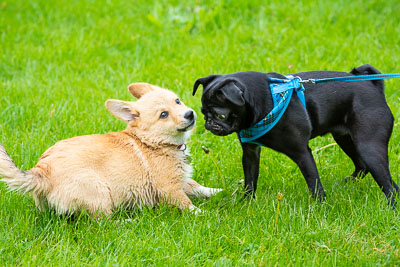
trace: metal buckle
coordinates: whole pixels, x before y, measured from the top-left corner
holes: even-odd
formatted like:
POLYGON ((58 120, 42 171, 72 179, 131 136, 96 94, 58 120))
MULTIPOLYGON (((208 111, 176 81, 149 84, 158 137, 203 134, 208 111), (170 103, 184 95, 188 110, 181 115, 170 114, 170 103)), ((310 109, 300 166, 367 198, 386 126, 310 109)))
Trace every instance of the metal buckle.
POLYGON ((296 76, 301 80, 298 82, 303 83, 308 83, 315 84, 315 79, 312 79, 302 80, 300 77, 296 76))

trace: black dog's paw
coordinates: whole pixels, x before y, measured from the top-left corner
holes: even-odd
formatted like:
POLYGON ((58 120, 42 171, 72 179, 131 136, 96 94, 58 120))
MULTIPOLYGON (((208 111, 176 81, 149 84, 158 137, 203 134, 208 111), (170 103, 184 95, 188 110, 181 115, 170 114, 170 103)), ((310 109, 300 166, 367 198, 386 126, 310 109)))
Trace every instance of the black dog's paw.
POLYGON ((324 191, 319 191, 321 192, 314 192, 312 193, 312 197, 316 200, 318 200, 320 202, 325 202, 326 198, 326 195, 324 191))
POLYGON ((255 192, 251 190, 246 190, 244 193, 243 200, 255 199, 255 192))

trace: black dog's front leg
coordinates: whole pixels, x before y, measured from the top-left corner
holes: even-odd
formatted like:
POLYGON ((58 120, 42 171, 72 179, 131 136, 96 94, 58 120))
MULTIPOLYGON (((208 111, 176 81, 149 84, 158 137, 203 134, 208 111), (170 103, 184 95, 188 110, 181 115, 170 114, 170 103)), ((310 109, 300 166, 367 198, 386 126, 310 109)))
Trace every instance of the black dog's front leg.
POLYGON ((324 200, 326 196, 324 190, 322 186, 318 172, 313 156, 309 147, 295 154, 289 155, 297 164, 306 180, 309 189, 313 196, 314 197, 320 200, 324 200))
POLYGON ((243 152, 242 159, 242 163, 244 172, 245 180, 245 191, 246 197, 254 197, 257 186, 257 182, 259 174, 260 154, 261 150, 260 146, 254 144, 246 143, 241 143, 243 152))

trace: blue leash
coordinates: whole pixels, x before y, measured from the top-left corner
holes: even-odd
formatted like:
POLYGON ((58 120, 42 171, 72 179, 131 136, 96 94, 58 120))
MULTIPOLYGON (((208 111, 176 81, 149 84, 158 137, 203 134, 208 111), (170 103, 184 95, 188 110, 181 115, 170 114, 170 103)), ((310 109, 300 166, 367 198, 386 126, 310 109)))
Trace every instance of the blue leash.
POLYGON ((380 80, 385 79, 396 78, 400 78, 400 73, 396 73, 392 74, 383 74, 363 75, 354 76, 340 77, 316 79, 300 80, 300 83, 308 83, 317 84, 321 83, 340 82, 344 82, 363 81, 380 80))

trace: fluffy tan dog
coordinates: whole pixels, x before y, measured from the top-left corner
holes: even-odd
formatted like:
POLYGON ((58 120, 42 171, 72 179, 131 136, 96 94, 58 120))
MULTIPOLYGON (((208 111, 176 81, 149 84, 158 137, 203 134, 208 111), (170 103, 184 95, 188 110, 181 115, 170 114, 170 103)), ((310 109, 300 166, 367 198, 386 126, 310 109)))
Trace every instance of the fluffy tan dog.
POLYGON ((145 83, 137 83, 129 85, 129 91, 139 100, 135 102, 126 102, 118 100, 108 100, 105 105, 112 114, 127 123, 125 131, 75 137, 60 141, 46 151, 40 158, 36 166, 29 171, 21 171, 14 163, 0 143, 0 174, 11 189, 32 194, 37 207, 43 211, 48 205, 61 214, 69 214, 85 209, 92 215, 108 215, 117 207, 121 205, 130 208, 146 206, 152 207, 162 202, 184 209, 199 211, 187 196, 209 197, 221 190, 201 186, 190 178, 192 169, 186 160, 187 151, 185 143, 195 123, 196 115, 194 111, 185 106, 173 92, 145 83))

